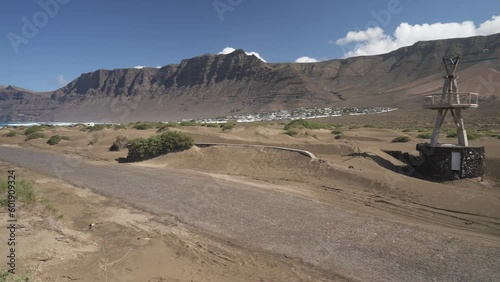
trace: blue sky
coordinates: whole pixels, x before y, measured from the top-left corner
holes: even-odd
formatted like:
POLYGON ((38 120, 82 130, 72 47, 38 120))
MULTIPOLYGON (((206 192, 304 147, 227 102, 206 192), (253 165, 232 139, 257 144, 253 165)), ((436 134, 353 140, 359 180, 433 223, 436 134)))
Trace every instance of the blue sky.
POLYGON ((96 70, 146 66, 156 67, 179 62, 183 59, 207 53, 220 53, 225 47, 240 48, 257 53, 268 62, 293 62, 302 57, 301 62, 383 53, 419 40, 434 39, 438 37, 459 37, 500 32, 500 0, 483 1, 381 0, 334 1, 330 0, 87 0, 3 0, 0 6, 0 85, 15 85, 38 91, 54 90, 77 77, 82 73, 96 70))

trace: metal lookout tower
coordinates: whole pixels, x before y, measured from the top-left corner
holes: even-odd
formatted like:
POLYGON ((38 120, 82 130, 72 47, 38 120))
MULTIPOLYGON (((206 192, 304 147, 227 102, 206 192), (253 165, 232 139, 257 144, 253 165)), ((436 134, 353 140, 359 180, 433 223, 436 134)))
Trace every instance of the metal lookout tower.
MULTIPOLYGON (((446 72, 442 93, 426 95, 424 99, 424 109, 438 110, 430 143, 424 143, 418 144, 416 149, 420 152, 419 163, 416 169, 422 176, 438 180, 451 180, 456 179, 480 177, 484 175, 485 159, 485 155, 484 146, 470 146, 467 137, 463 115, 463 111, 469 108, 478 108, 478 94, 470 92, 458 92, 457 77, 457 68, 460 61, 460 56, 442 58, 446 72), (453 118, 454 123, 457 130, 458 144, 443 144, 439 143, 439 135, 441 127, 448 113, 450 113, 453 118)), ((469 62, 483 61, 489 59, 483 59, 469 62)))

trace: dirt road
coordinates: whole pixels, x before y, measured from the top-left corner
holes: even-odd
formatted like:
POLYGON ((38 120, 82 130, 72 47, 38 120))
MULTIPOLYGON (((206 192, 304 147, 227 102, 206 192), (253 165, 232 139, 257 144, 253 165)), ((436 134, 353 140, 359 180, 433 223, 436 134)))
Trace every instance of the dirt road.
POLYGON ((384 219, 358 214, 347 210, 282 193, 265 190, 251 186, 195 174, 128 165, 84 161, 58 154, 13 147, 0 147, 0 159, 38 172, 57 177, 79 186, 87 187, 95 191, 130 203, 142 209, 159 214, 170 214, 189 224, 237 244, 251 246, 301 259, 329 271, 352 280, 387 281, 427 281, 432 280, 491 281, 500 280, 500 245, 462 238, 454 235, 389 221, 384 219))

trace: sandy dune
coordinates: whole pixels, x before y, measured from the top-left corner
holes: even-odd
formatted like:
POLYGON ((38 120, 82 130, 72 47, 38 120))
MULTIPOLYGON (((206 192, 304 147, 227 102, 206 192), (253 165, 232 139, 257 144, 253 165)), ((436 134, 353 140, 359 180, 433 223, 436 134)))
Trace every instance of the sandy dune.
MULTIPOLYGON (((217 146, 204 148, 194 147, 187 151, 163 156, 133 165, 157 167, 172 170, 186 170, 244 183, 251 183, 264 190, 290 194, 376 217, 421 227, 443 233, 500 246, 500 175, 500 139, 485 136, 473 141, 474 145, 484 145, 487 153, 487 166, 485 178, 436 183, 407 176, 401 169, 402 163, 383 152, 383 150, 401 150, 415 153, 415 145, 426 140, 416 138, 417 129, 407 132, 402 132, 403 127, 396 126, 392 129, 362 127, 349 129, 347 125, 340 129, 343 133, 343 138, 336 140, 330 130, 301 130, 299 135, 293 137, 283 134, 283 124, 276 123, 268 124, 259 123, 251 125, 240 125, 230 132, 222 132, 219 128, 196 127, 184 127, 177 129, 190 134, 199 142, 261 144, 308 150, 318 156, 318 161, 299 154, 265 148, 248 148, 217 146), (403 135, 411 136, 411 141, 407 143, 391 143, 391 139, 403 135)), ((45 145, 46 140, 32 140, 24 142, 24 136, 0 137, 0 143, 33 147, 68 154, 74 154, 98 161, 104 165, 109 162, 116 163, 116 159, 127 156, 126 150, 119 152, 109 152, 109 147, 117 135, 124 134, 130 138, 145 137, 155 134, 155 130, 140 131, 131 129, 123 130, 106 129, 95 133, 86 133, 76 129, 54 128, 46 131, 47 135, 68 135, 71 139, 54 146, 45 145), (87 145, 96 135, 98 140, 93 146, 87 145)), ((175 253, 174 249, 185 244, 172 239, 164 248, 165 259, 176 259, 177 263, 195 279, 204 280, 206 272, 215 281, 238 281, 237 277, 249 277, 258 268, 272 277, 273 271, 285 271, 289 261, 279 262, 275 270, 271 267, 275 258, 269 254, 261 262, 262 254, 253 256, 248 250, 240 250, 240 255, 254 261, 254 264, 245 264, 235 272, 228 273, 222 268, 211 265, 207 267, 193 267, 200 260, 210 261, 210 252, 196 247, 187 253, 175 253)), ((61 199, 54 204, 65 214, 78 218, 78 210, 87 210, 88 206, 76 205, 72 208, 61 199)), ((109 233, 93 234, 99 238, 109 238, 109 234, 132 228, 126 223, 118 223, 117 227, 109 229, 109 233)), ((87 263, 96 262, 102 254, 103 248, 88 250, 87 263)), ((302 267, 300 272, 305 281, 309 270, 297 261, 293 268, 302 267)), ((120 238, 127 240, 136 237, 141 228, 120 238)), ((122 209, 130 212, 130 208, 113 201, 116 211, 122 209)), ((51 187, 51 196, 61 193, 62 186, 51 187)), ((175 236, 185 235, 192 240, 209 240, 202 236, 197 239, 180 231, 175 236)), ((66 266, 67 272, 79 276, 80 270, 66 266)), ((182 272, 168 277, 182 281, 182 272)), ((148 246, 151 251, 161 250, 160 245, 148 246)), ((443 134, 442 142, 454 143, 454 139, 446 138, 443 134)), ((73 190, 64 197, 77 199, 73 190)), ((26 172, 34 180, 44 177, 26 172)), ((54 268, 48 268, 47 275, 55 275, 54 268)), ((100 271, 85 268, 96 275, 102 275, 100 271)), ((384 116, 379 116, 383 123, 392 118, 384 116)), ((100 202, 92 205, 97 210, 102 209, 100 202)), ((115 237, 111 244, 121 245, 120 241, 115 237)), ((367 120, 352 122, 369 124, 367 120)), ((221 242, 217 247, 228 248, 221 242)), ((5 129, 0 131, 0 136, 6 133, 5 129)), ((150 220, 143 219, 141 225, 150 220)), ((101 201, 111 201, 102 197, 101 201)))

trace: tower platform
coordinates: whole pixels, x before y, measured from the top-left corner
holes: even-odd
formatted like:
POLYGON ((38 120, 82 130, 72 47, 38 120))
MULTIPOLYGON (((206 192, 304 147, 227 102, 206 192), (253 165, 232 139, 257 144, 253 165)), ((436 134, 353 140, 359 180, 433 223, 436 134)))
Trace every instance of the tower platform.
POLYGON ((442 93, 436 94, 431 94, 424 97, 424 109, 456 109, 463 108, 461 109, 472 108, 478 108, 478 93, 465 93, 456 92, 454 93, 449 93, 445 94, 445 97, 442 93))

